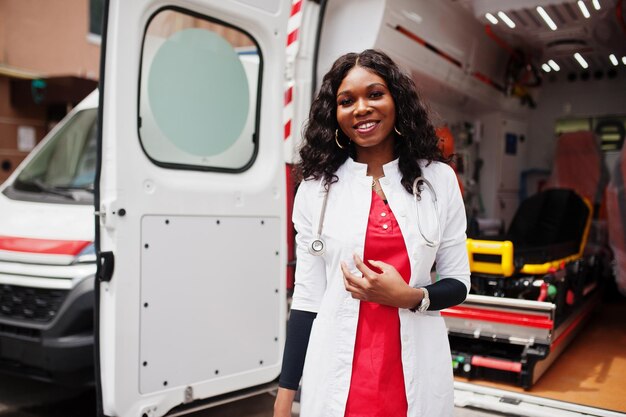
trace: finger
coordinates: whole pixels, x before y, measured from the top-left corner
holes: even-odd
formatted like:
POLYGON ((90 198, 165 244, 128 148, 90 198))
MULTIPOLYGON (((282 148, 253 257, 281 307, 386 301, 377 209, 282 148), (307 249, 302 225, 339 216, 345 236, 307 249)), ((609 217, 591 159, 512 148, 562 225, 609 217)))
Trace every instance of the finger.
POLYGON ((344 280, 344 284, 347 288, 349 284, 352 288, 358 289, 362 289, 360 284, 362 280, 362 279, 352 274, 348 269, 347 265, 343 262, 341 262, 341 267, 343 274, 344 280))
POLYGON ((345 262, 341 262, 340 265, 344 277, 348 276, 356 278, 352 272, 349 269, 346 263, 345 262))
POLYGON ((348 281, 344 280, 344 283, 345 289, 353 295, 353 297, 362 295, 362 291, 349 283, 348 281))
POLYGON ((384 262, 380 261, 369 260, 368 262, 373 266, 379 269, 384 273, 391 269, 392 267, 391 265, 384 262))
POLYGON ((368 277, 372 277, 376 275, 376 272, 370 269, 362 260, 356 253, 354 254, 353 255, 355 265, 359 271, 363 273, 364 276, 368 277))
POLYGON ((364 280, 363 279, 359 277, 355 277, 355 276, 351 274, 349 275, 345 275, 344 273, 344 280, 352 287, 360 291, 361 291, 365 289, 363 285, 364 280))
POLYGON ((351 284, 349 280, 344 276, 344 286, 347 291, 351 293, 353 299, 354 298, 360 299, 363 295, 362 290, 359 288, 351 284))
POLYGON ((365 300, 365 297, 361 294, 355 293, 351 293, 352 298, 358 300, 365 300))

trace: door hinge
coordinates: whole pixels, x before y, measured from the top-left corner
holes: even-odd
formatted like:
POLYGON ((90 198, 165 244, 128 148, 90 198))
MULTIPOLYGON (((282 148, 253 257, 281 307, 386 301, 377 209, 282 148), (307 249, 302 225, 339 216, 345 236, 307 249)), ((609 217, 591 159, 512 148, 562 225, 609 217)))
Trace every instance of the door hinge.
POLYGON ((123 208, 118 208, 117 201, 112 201, 108 202, 102 202, 100 206, 100 210, 96 210, 94 214, 100 218, 100 225, 110 230, 115 229, 116 219, 118 217, 124 217, 126 214, 126 210, 123 208))

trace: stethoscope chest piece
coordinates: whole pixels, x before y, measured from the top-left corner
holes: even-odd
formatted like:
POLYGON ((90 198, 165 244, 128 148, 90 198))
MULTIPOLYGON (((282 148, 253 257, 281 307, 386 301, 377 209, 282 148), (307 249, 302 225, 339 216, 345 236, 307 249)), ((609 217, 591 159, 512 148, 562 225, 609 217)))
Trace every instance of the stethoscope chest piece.
POLYGON ((325 253, 326 247, 324 240, 322 238, 322 231, 325 214, 327 204, 328 200, 329 189, 328 188, 324 194, 324 197, 321 210, 316 238, 309 244, 308 250, 311 255, 317 256, 321 256, 325 253))
POLYGON ((319 238, 317 238, 312 241, 309 247, 309 251, 312 255, 319 256, 323 255, 325 252, 326 248, 325 244, 323 240, 319 238))

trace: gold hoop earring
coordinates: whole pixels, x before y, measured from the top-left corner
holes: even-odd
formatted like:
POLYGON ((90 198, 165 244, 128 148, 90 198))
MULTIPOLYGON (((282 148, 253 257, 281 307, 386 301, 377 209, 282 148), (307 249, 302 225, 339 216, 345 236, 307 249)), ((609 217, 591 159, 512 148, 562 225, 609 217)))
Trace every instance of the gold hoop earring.
POLYGON ((399 135, 397 136, 402 136, 402 135, 399 130, 398 130, 396 126, 394 126, 394 131, 399 135))
POLYGON ((340 149, 344 149, 344 145, 343 147, 339 142, 338 137, 338 129, 336 129, 335 134, 335 140, 337 145, 340 149))

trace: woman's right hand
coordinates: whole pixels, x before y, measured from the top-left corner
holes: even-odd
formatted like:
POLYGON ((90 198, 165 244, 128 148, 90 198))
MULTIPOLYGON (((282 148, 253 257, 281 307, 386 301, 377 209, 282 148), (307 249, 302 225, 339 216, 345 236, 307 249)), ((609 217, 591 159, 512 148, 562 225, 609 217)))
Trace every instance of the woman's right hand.
POLYGON ((293 403, 295 397, 296 391, 284 388, 278 388, 276 399, 274 406, 274 412, 273 417, 290 417, 292 416, 291 412, 293 403))
POLYGON ((366 265, 356 252, 353 256, 356 268, 361 272, 362 276, 360 277, 350 271, 346 263, 341 261, 341 267, 344 278, 344 283, 346 290, 350 292, 353 298, 363 301, 367 301, 389 306, 408 309, 417 306, 421 301, 424 295, 423 290, 410 287, 393 265, 378 261, 369 260, 370 264, 381 271, 380 273, 376 272, 366 265))

